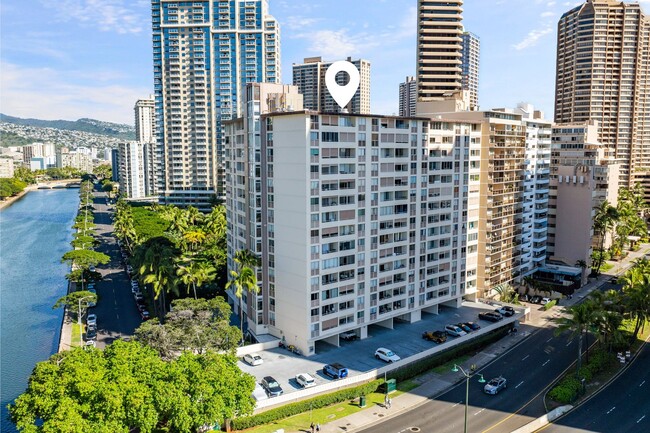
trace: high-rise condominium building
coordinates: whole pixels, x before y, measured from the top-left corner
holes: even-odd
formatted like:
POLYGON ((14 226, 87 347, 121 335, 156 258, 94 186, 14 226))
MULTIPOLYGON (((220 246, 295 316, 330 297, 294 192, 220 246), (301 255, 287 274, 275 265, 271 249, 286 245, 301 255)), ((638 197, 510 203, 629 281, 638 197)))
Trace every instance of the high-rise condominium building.
POLYGON ((596 119, 600 124, 600 141, 605 149, 605 158, 613 158, 621 161, 620 186, 629 186, 638 180, 650 179, 650 19, 644 15, 638 3, 628 3, 612 0, 588 0, 583 4, 563 14, 558 24, 557 64, 555 119, 556 123, 580 123, 596 119))
POLYGON ((620 165, 616 160, 606 158, 607 149, 598 141, 599 125, 597 120, 570 124, 557 124, 553 126, 552 143, 552 153, 549 207, 548 254, 551 261, 564 263, 570 266, 581 260, 590 265, 592 246, 599 240, 594 238, 593 225, 594 210, 606 199, 613 204, 618 201, 618 189, 620 165))
MULTIPOLYGON (((323 61, 321 57, 305 58, 303 64, 293 64, 293 85, 299 88, 300 93, 304 95, 304 105, 305 109, 324 112, 339 113, 341 109, 329 92, 325 80, 326 72, 333 62, 323 61)), ((355 65, 360 74, 360 83, 359 88, 351 100, 345 108, 349 113, 360 114, 370 114, 370 78, 371 66, 369 61, 361 59, 355 60, 347 57, 347 61, 355 65)), ((338 85, 347 85, 347 75, 339 72, 336 77, 338 85)))
POLYGON ((477 109, 479 105, 479 100, 478 96, 479 88, 480 45, 480 40, 478 36, 470 32, 465 31, 462 35, 462 89, 469 91, 469 104, 472 109, 477 109))
POLYGON ((418 0, 418 29, 417 66, 418 100, 423 101, 437 100, 462 90, 462 37, 464 32, 462 22, 463 0, 418 0))
MULTIPOLYGON (((372 333, 368 325, 377 323, 390 328, 394 320, 419 321, 423 313, 437 313, 439 305, 459 307, 463 298, 476 299, 480 206, 479 190, 481 130, 471 122, 430 121, 426 119, 302 111, 290 113, 270 113, 260 117, 259 169, 253 170, 242 161, 234 161, 228 170, 230 242, 243 245, 255 238, 262 264, 260 297, 249 308, 249 328, 254 335, 270 334, 298 347, 307 355, 314 354, 318 340, 338 345, 340 333, 352 331, 364 339, 372 333), (260 200, 245 200, 247 185, 254 185, 260 200), (247 204, 257 201, 262 212, 249 212, 247 204)), ((226 123, 227 146, 232 155, 252 155, 256 140, 245 128, 247 119, 226 123)))
POLYGON ((56 157, 56 152, 55 145, 51 143, 33 143, 33 144, 22 146, 23 162, 26 166, 30 166, 32 158, 43 158, 47 159, 56 157))
POLYGON ((405 82, 399 84, 399 115, 402 117, 412 117, 416 116, 417 100, 417 80, 411 76, 407 76, 405 82))
POLYGON ((134 107, 136 141, 144 143, 150 143, 155 142, 155 137, 154 133, 155 129, 155 103, 153 95, 148 99, 141 99, 137 101, 134 107))
POLYGON ((242 92, 248 82, 281 82, 279 25, 268 12, 268 0, 247 0, 175 2, 152 0, 152 7, 157 153, 160 157, 157 173, 157 190, 164 202, 183 205, 191 204, 207 209, 215 195, 223 195, 223 174, 222 121, 237 117, 242 111, 242 92))

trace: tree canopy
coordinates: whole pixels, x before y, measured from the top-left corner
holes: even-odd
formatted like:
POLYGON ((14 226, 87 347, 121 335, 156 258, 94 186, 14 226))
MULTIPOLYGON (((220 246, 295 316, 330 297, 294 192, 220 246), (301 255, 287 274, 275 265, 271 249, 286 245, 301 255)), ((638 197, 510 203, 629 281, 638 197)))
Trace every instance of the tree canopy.
POLYGON ((96 266, 100 264, 108 264, 111 258, 105 254, 90 250, 80 249, 78 250, 73 250, 68 252, 63 255, 62 261, 72 264, 73 262, 76 266, 87 269, 91 266, 96 266))
POLYGON ((176 360, 167 362, 162 360, 154 350, 134 341, 128 342, 118 340, 102 351, 93 349, 85 350, 79 348, 53 355, 49 360, 37 364, 30 378, 27 390, 9 407, 12 420, 20 431, 27 433, 127 433, 135 429, 143 433, 150 433, 158 429, 182 433, 195 432, 204 427, 222 423, 225 419, 252 413, 255 405, 251 395, 255 385, 255 378, 240 371, 233 356, 211 353, 200 355, 185 352, 176 360))
POLYGON ((241 339, 241 331, 236 327, 230 325, 229 320, 231 313, 231 308, 223 298, 218 297, 210 300, 202 299, 177 299, 172 302, 172 311, 166 314, 164 324, 160 324, 153 321, 145 321, 136 331, 137 339, 158 351, 163 358, 170 359, 184 351, 189 351, 201 354, 210 351, 216 351, 233 353, 241 339))

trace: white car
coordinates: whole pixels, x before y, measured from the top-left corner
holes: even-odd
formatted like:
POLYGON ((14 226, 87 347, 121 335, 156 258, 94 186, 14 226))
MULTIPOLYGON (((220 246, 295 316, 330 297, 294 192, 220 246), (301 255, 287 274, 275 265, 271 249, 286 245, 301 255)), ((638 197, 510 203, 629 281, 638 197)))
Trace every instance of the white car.
POLYGON ((550 302, 551 302, 551 299, 547 297, 543 297, 540 303, 541 305, 545 305, 550 302))
POLYGON ((389 363, 400 361, 401 359, 399 356, 390 350, 386 348, 378 348, 375 353, 375 358, 383 361, 389 363))
POLYGON ((88 327, 89 326, 96 326, 97 324, 97 316, 94 314, 89 314, 86 322, 88 327))
POLYGON ((301 373, 295 376, 296 381, 302 388, 306 388, 315 386, 316 384, 315 380, 310 374, 306 373, 301 373))
POLYGON ((255 353, 250 353, 252 354, 247 354, 243 356, 243 361, 252 366, 257 366, 263 364, 263 360, 261 356, 259 354, 255 353))
POLYGON ((500 391, 507 387, 507 383, 506 379, 500 376, 496 378, 491 379, 484 387, 484 391, 486 394, 495 395, 500 391))
POLYGON ((458 337, 467 335, 468 334, 459 327, 455 325, 448 325, 444 327, 447 334, 456 337, 458 337))

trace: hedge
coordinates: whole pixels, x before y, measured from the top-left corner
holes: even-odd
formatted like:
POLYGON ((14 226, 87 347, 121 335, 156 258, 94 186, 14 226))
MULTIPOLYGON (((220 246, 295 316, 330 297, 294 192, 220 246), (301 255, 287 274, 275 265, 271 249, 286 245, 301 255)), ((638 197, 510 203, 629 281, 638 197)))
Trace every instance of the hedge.
POLYGON ((318 409, 342 402, 350 400, 375 392, 384 381, 381 379, 369 382, 359 386, 338 391, 333 393, 320 396, 311 399, 289 404, 278 408, 269 410, 253 416, 233 419, 230 423, 233 430, 242 430, 269 423, 306 412, 312 409, 318 409))
POLYGON ((574 402, 577 398, 582 389, 582 385, 579 378, 583 378, 589 383, 595 375, 604 371, 616 362, 614 355, 605 351, 599 350, 590 355, 589 363, 581 367, 577 375, 572 373, 564 378, 549 392, 548 397, 562 404, 568 404, 574 402))
MULTIPOLYGON (((242 430, 269 423, 303 413, 313 409, 318 409, 342 402, 354 399, 377 391, 380 386, 384 383, 384 379, 378 379, 359 386, 342 390, 310 399, 289 404, 248 417, 236 418, 231 421, 231 427, 235 430, 242 430)), ((398 369, 388 374, 388 377, 400 381, 409 379, 459 357, 469 352, 478 351, 490 344, 500 339, 508 333, 509 327, 503 327, 469 342, 455 347, 447 351, 436 354, 398 369)))

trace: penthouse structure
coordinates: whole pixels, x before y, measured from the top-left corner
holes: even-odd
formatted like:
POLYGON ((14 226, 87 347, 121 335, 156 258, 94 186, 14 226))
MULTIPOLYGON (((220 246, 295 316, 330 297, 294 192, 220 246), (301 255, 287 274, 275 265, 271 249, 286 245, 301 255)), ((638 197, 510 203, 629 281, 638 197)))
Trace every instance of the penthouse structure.
MULTIPOLYGON (((303 64, 293 64, 293 85, 298 87, 299 91, 304 97, 304 109, 326 112, 338 113, 341 109, 328 90, 325 79, 326 72, 333 62, 323 61, 321 57, 305 58, 303 64)), ((347 61, 355 65, 360 74, 360 84, 357 91, 345 108, 348 113, 361 114, 370 114, 370 76, 371 66, 369 61, 363 59, 353 60, 348 56, 347 61)), ((342 72, 336 75, 336 80, 339 85, 347 85, 347 77, 342 72)))

